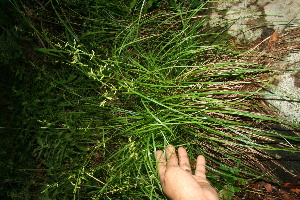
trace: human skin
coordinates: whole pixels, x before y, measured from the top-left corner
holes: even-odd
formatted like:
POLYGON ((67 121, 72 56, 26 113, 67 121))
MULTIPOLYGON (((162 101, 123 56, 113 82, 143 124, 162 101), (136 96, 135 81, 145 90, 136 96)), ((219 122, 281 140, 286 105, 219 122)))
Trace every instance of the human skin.
POLYGON ((206 178, 205 162, 205 158, 201 155, 197 157, 197 162, 194 176, 192 173, 188 156, 186 150, 182 147, 178 147, 178 158, 177 158, 175 149, 172 145, 168 145, 166 149, 166 156, 160 149, 156 153, 156 157, 158 161, 158 169, 160 180, 164 193, 172 200, 219 200, 218 194, 215 188, 212 187, 206 178))

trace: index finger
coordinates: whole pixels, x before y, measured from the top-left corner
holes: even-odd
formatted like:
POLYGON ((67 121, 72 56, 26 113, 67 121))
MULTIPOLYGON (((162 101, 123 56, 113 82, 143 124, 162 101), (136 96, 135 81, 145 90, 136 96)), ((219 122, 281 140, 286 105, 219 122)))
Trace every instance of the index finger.
POLYGON ((177 158, 174 146, 170 145, 168 145, 166 149, 167 161, 167 168, 172 167, 177 167, 178 165, 178 158, 177 158))
POLYGON ((191 173, 191 169, 189 159, 186 151, 183 147, 179 147, 178 150, 179 163, 180 167, 190 173, 191 173))

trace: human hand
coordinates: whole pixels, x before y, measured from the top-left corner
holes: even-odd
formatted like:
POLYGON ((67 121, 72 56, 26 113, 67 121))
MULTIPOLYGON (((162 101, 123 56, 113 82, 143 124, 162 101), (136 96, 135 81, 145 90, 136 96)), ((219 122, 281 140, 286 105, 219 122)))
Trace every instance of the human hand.
POLYGON ((218 200, 219 198, 216 189, 212 187, 206 178, 205 172, 205 159, 203 155, 198 156, 196 166, 195 175, 193 175, 191 169, 189 159, 186 150, 182 147, 178 147, 178 152, 179 162, 176 155, 175 148, 171 145, 166 148, 166 157, 160 149, 156 153, 156 157, 158 161, 158 168, 160 180, 164 193, 172 200, 218 200))

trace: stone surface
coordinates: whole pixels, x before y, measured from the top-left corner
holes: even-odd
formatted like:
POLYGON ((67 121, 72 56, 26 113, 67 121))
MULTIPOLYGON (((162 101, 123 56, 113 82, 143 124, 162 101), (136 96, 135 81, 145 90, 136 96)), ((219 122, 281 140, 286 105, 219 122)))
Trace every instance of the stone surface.
POLYGON ((289 121, 293 123, 300 124, 300 52, 292 52, 287 55, 284 61, 272 64, 278 68, 285 69, 288 71, 281 75, 275 76, 271 83, 274 87, 270 87, 270 92, 278 96, 270 97, 266 97, 268 102, 272 105, 278 110, 278 114, 284 119, 289 121))
POLYGON ((227 32, 236 38, 236 39, 240 40, 244 40, 253 41, 260 37, 263 32, 266 28, 272 28, 281 31, 287 27, 298 26, 300 23, 300 14, 299 10, 300 6, 300 0, 250 0, 230 1, 223 2, 216 2, 212 3, 212 12, 210 25, 213 26, 221 25, 225 25, 224 22, 232 24, 227 32))
POLYGON ((300 97, 300 71, 298 71, 294 72, 286 73, 275 78, 272 82, 272 83, 275 87, 270 88, 270 90, 277 96, 275 96, 269 97, 271 96, 266 97, 268 102, 272 105, 278 110, 278 114, 284 119, 289 121, 293 123, 300 123, 300 105, 299 101, 300 97))

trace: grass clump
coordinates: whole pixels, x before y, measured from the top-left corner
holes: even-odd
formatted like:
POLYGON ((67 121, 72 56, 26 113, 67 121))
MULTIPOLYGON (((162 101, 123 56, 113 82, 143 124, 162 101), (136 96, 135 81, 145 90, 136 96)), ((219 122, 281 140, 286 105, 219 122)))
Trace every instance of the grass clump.
MULTIPOLYGON (((35 86, 31 92, 19 92, 23 99, 24 110, 23 115, 32 119, 33 123, 24 122, 27 134, 31 135, 35 143, 32 147, 35 158, 40 162, 38 167, 46 178, 40 189, 42 199, 164 199, 158 179, 154 151, 164 148, 168 144, 185 145, 192 156, 203 154, 208 160, 208 176, 213 185, 218 189, 225 199, 229 199, 242 188, 247 181, 259 178, 274 180, 273 174, 267 174, 262 165, 258 165, 259 159, 271 158, 264 150, 298 151, 290 144, 299 138, 280 135, 265 125, 275 123, 290 124, 265 113, 271 109, 259 104, 259 98, 264 94, 258 90, 250 91, 243 89, 258 81, 258 76, 271 71, 258 64, 246 62, 242 50, 233 50, 228 41, 225 27, 212 28, 208 26, 205 3, 193 8, 184 7, 172 1, 163 2, 153 1, 151 5, 162 6, 157 10, 144 1, 131 1, 130 5, 114 1, 80 2, 50 1, 40 8, 57 22, 39 25, 37 20, 28 15, 24 16, 35 31, 36 36, 42 40, 35 50, 43 53, 45 61, 42 65, 34 64, 39 76, 33 80, 35 86)), ((29 11, 35 7, 22 7, 16 1, 15 6, 20 10, 29 11)), ((42 14, 40 21, 46 19, 42 14)))

